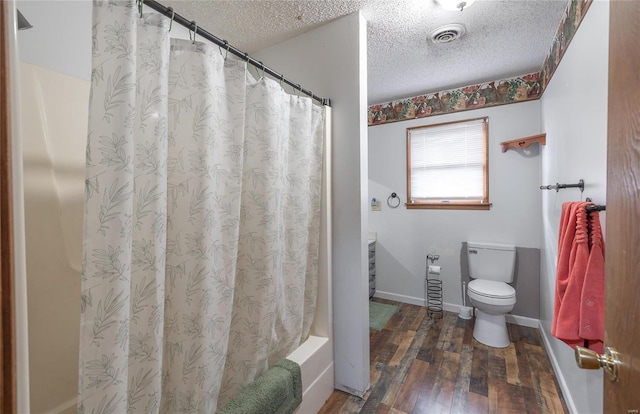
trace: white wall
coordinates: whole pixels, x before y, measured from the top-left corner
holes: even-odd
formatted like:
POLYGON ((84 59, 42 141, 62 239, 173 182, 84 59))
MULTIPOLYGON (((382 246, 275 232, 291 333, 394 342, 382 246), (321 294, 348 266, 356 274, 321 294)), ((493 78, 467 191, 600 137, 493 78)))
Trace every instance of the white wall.
MULTIPOLYGON (((579 28, 542 98, 542 128, 547 134, 547 145, 542 152, 542 182, 547 183, 574 183, 581 178, 585 180, 584 197, 590 197, 594 202, 605 204, 606 190, 606 160, 608 93, 608 57, 609 5, 607 1, 594 1, 579 28)), ((568 404, 574 413, 602 413, 602 372, 581 370, 576 367, 572 349, 549 334, 553 314, 559 222, 562 202, 580 200, 579 190, 568 189, 557 192, 544 192, 542 200, 543 245, 541 255, 541 325, 550 346, 550 357, 555 360, 557 372, 568 404)))
POLYGON ((368 280, 367 225, 367 172, 366 57, 366 21, 358 14, 352 14, 256 54, 256 57, 318 95, 332 99, 333 115, 333 170, 333 210, 333 277, 335 374, 336 388, 361 396, 369 386, 368 280))
POLYGON ((445 303, 461 305, 461 246, 464 241, 488 241, 512 244, 523 247, 540 248, 540 198, 539 181, 540 171, 539 148, 536 143, 525 150, 501 152, 500 142, 540 133, 540 101, 530 101, 522 103, 369 127, 369 198, 381 199, 382 210, 369 212, 369 231, 377 232, 376 257, 377 296, 418 304, 424 303, 425 257, 427 253, 439 253, 440 259, 436 264, 442 266, 443 296, 445 303), (396 209, 388 208, 386 200, 395 191, 406 203, 406 128, 481 117, 489 116, 489 198, 492 205, 490 211, 460 210, 408 210, 402 205, 396 209))

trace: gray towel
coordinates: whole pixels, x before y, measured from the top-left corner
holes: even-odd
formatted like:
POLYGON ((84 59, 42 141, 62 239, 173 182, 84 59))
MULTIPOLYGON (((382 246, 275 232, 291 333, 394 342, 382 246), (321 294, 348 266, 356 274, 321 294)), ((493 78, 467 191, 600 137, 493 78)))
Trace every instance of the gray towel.
POLYGON ((302 401, 302 387, 300 366, 296 363, 287 359, 283 359, 270 369, 265 372, 252 383, 247 386, 218 412, 218 414, 292 414, 302 401))

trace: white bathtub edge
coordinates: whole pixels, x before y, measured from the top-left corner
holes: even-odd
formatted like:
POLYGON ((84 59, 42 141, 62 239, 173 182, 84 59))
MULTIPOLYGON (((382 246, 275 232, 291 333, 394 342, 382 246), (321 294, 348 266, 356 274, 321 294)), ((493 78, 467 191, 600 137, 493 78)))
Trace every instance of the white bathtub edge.
POLYGON ((313 382, 303 393, 303 399, 301 405, 296 409, 295 414, 300 414, 317 413, 322 407, 334 391, 334 365, 332 362, 319 377, 317 377, 313 382))
POLYGON ((333 347, 329 339, 325 337, 311 336, 305 342, 286 358, 299 364, 302 372, 303 400, 296 412, 300 414, 315 413, 321 408, 334 390, 334 376, 333 347))

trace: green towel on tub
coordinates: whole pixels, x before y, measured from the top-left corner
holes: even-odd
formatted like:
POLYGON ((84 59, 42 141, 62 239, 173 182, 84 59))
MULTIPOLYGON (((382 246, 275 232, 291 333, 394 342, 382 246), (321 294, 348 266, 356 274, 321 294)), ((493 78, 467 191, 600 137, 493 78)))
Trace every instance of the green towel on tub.
POLYGON ((252 383, 247 386, 218 412, 218 414, 292 414, 302 401, 302 386, 300 365, 287 359, 283 359, 270 369, 265 372, 252 383))

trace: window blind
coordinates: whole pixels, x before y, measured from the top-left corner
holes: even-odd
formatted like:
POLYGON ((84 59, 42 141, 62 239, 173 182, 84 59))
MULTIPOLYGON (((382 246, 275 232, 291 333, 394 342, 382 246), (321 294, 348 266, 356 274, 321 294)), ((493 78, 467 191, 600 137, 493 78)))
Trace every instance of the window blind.
POLYGON ((474 201, 483 202, 485 195, 485 166, 486 142, 484 126, 486 119, 473 120, 414 129, 410 131, 410 194, 413 201, 474 201))

